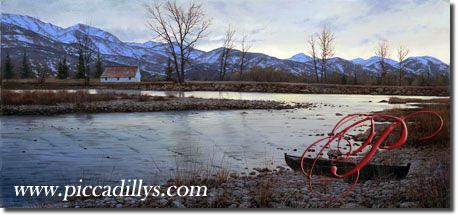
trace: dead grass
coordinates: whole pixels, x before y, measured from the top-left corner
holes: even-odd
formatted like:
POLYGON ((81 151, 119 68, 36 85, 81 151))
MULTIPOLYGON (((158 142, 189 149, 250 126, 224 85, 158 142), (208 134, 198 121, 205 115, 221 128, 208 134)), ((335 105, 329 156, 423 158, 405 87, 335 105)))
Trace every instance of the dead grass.
POLYGON ((447 98, 428 99, 412 98, 406 98, 391 97, 388 101, 389 104, 397 104, 416 103, 448 103, 449 99, 447 98))
POLYGON ((450 159, 449 155, 445 155, 441 158, 436 158, 430 161, 430 165, 429 169, 425 171, 426 175, 416 176, 416 183, 408 185, 405 192, 398 196, 405 201, 417 202, 420 208, 451 208, 451 192, 450 163, 450 159))
POLYGON ((269 207, 269 203, 272 201, 274 193, 274 180, 271 176, 266 178, 262 178, 259 183, 257 193, 255 196, 256 204, 257 202, 258 207, 263 208, 269 207))
MULTIPOLYGON (((412 118, 408 119, 407 123, 409 135, 407 141, 406 146, 413 147, 417 147, 430 145, 441 146, 449 146, 450 142, 450 108, 449 99, 441 99, 436 101, 436 103, 422 103, 418 104, 421 108, 416 110, 424 110, 433 111, 439 114, 442 118, 444 122, 443 128, 439 134, 435 137, 429 140, 420 141, 420 138, 424 137, 434 132, 438 128, 439 124, 439 120, 436 116, 430 115, 419 115, 412 118)), ((401 116, 406 115, 415 111, 411 109, 392 109, 383 112, 383 113, 397 116, 401 116)), ((399 137, 397 133, 393 133, 393 137, 399 137)))
POLYGON ((62 103, 70 103, 79 104, 95 102, 102 101, 108 101, 126 99, 132 99, 140 102, 151 101, 166 101, 175 98, 172 96, 162 97, 158 96, 138 95, 129 94, 125 93, 113 93, 115 92, 103 93, 91 94, 87 91, 82 90, 80 91, 61 91, 63 90, 55 91, 19 91, 1 90, 1 105, 56 105, 62 103))

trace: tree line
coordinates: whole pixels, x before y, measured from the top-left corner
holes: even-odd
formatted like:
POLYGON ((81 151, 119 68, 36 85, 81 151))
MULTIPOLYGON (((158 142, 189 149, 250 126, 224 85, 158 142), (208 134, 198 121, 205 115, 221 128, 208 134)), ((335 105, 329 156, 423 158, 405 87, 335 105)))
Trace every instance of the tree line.
MULTIPOLYGON (((88 83, 90 78, 100 78, 104 69, 103 60, 99 52, 97 52, 93 65, 91 65, 91 61, 89 61, 87 55, 82 50, 78 50, 78 61, 76 67, 76 71, 72 70, 66 56, 59 60, 55 66, 57 73, 55 77, 57 79, 63 80, 71 78, 78 79, 84 79, 88 83), (91 68, 93 68, 94 73, 91 73, 91 68)), ((48 65, 38 65, 32 66, 25 50, 22 56, 22 60, 19 67, 17 69, 8 52, 3 63, 1 74, 1 79, 36 79, 40 83, 44 82, 48 78, 53 76, 51 70, 48 65)))

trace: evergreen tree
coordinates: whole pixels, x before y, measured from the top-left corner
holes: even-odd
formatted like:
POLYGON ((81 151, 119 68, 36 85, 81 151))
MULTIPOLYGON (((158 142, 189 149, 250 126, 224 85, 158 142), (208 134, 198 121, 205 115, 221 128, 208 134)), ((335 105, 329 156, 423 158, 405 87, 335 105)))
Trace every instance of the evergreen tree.
POLYGON ((29 62, 28 61, 26 52, 24 52, 22 61, 22 65, 21 78, 24 79, 31 78, 31 71, 29 66, 29 62))
POLYGON ((66 57, 65 56, 62 62, 63 78, 63 79, 67 79, 69 76, 69 66, 68 66, 66 57))
POLYGON ((68 66, 66 60, 66 58, 64 58, 63 61, 59 61, 58 65, 57 69, 58 67, 58 73, 56 78, 59 79, 67 79, 68 77, 68 66))
POLYGON ((103 66, 102 59, 99 52, 98 51, 97 55, 95 67, 95 76, 96 78, 100 78, 101 74, 102 76, 103 70, 103 66))
POLYGON ((167 65, 165 73, 166 77, 167 82, 168 81, 172 81, 173 79, 173 69, 171 59, 169 58, 167 62, 167 65))
POLYGON ((77 69, 76 79, 84 79, 85 77, 86 68, 85 67, 84 57, 82 51, 80 50, 79 54, 79 58, 78 62, 77 69))
POLYGON ((57 65, 57 73, 56 78, 58 79, 62 79, 63 70, 62 69, 62 61, 59 61, 57 65))
POLYGON ((347 83, 347 76, 344 74, 342 74, 341 77, 341 84, 346 85, 347 83))
POLYGON ((11 59, 9 55, 9 53, 7 53, 6 56, 5 63, 3 71, 3 77, 6 79, 10 79, 14 78, 14 74, 13 69, 14 67, 11 61, 11 59))

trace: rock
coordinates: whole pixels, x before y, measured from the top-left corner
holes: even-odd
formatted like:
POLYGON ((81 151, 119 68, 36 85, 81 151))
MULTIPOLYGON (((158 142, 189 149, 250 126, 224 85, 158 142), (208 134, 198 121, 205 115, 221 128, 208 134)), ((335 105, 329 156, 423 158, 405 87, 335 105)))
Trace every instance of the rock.
POLYGON ((333 159, 338 157, 342 155, 342 153, 340 151, 336 150, 331 150, 327 152, 327 155, 328 157, 333 159))
POLYGON ((230 173, 229 177, 230 176, 231 178, 235 178, 234 179, 239 177, 238 173, 230 173))
POLYGON ((405 202, 400 204, 400 208, 418 208, 421 207, 417 204, 419 203, 414 202, 405 202))
POLYGON ((256 175, 256 172, 253 171, 248 174, 252 175, 256 175))
POLYGON ((383 100, 379 101, 379 103, 388 103, 388 101, 386 100, 383 100))
POLYGON ((186 208, 180 201, 176 200, 171 203, 171 204, 173 208, 186 208))
POLYGON ((266 167, 267 168, 254 168, 254 170, 260 172, 261 173, 266 172, 270 172, 271 170, 270 169, 266 167))
POLYGON ((360 204, 354 203, 347 203, 342 205, 341 204, 340 208, 346 208, 350 209, 361 208, 365 208, 365 207, 358 205, 360 204))
POLYGON ((234 190, 232 193, 232 197, 233 195, 237 200, 241 198, 243 194, 242 193, 242 192, 238 190, 234 190))
POLYGON ((165 206, 168 202, 165 198, 162 198, 158 200, 157 203, 161 206, 165 206))
POLYGON ((343 114, 339 113, 334 114, 337 116, 343 116, 343 114))
POLYGON ((117 203, 115 207, 118 208, 123 208, 123 204, 119 203, 118 204, 117 203))
POLYGON ((231 204, 231 205, 227 207, 229 208, 237 208, 237 205, 235 204, 231 204))

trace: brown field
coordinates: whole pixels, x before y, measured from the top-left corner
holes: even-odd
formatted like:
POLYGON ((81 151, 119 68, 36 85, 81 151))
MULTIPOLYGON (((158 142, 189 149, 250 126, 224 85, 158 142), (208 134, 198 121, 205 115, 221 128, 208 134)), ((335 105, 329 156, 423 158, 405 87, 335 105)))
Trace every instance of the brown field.
POLYGON ((125 99, 132 99, 140 101, 153 100, 157 101, 161 100, 165 100, 169 97, 156 97, 141 95, 131 95, 123 93, 108 93, 90 94, 86 91, 82 90, 74 92, 60 91, 32 91, 18 92, 6 90, 2 90, 0 94, 0 100, 2 105, 56 105, 62 103, 71 103, 75 104, 86 103, 101 101, 107 101, 125 99))

